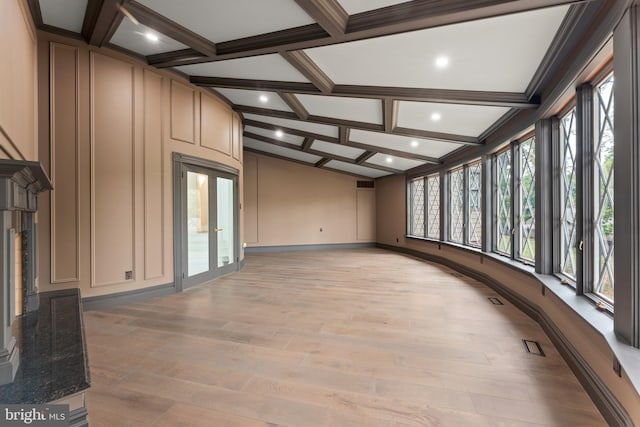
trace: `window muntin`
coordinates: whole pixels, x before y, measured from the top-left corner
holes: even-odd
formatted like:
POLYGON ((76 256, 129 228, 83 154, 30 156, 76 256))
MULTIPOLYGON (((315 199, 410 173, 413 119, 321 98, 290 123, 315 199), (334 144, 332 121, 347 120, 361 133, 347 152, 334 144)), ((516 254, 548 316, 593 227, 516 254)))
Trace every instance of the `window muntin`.
POLYGON ((595 121, 596 126, 593 151, 594 215, 594 262, 594 280, 592 292, 613 303, 614 295, 614 222, 613 218, 614 208, 614 186, 613 169, 614 147, 614 95, 613 91, 614 81, 613 73, 595 87, 594 93, 595 121))
POLYGON ((519 245, 516 257, 517 258, 533 262, 535 261, 535 138, 531 137, 518 145, 519 161, 518 179, 517 186, 519 194, 519 205, 516 212, 518 228, 518 237, 519 245))
POLYGON ((497 155, 495 159, 496 170, 495 195, 496 201, 495 206, 496 226, 494 246, 494 250, 499 253, 510 255, 511 251, 512 237, 512 229, 511 206, 512 201, 511 186, 511 175, 512 171, 511 164, 511 151, 507 150, 497 155))
POLYGON ((449 172, 449 226, 449 241, 457 243, 463 243, 464 235, 464 170, 462 168, 449 172))
POLYGON ((420 178, 410 181, 410 203, 411 207, 410 226, 409 234, 416 236, 425 236, 425 190, 424 186, 425 180, 424 178, 420 178))
POLYGON ((577 147, 576 134, 576 112, 575 108, 560 119, 560 148, 561 152, 560 159, 560 204, 559 208, 560 216, 560 272, 575 281, 577 264, 576 252, 577 220, 577 197, 576 162, 577 147))
POLYGON ((468 165, 467 170, 467 226, 468 234, 466 243, 471 246, 480 247, 482 243, 482 209, 481 205, 482 195, 482 163, 479 161, 468 165))
POLYGON ((434 239, 440 239, 440 178, 438 174, 427 176, 427 235, 426 237, 434 239))

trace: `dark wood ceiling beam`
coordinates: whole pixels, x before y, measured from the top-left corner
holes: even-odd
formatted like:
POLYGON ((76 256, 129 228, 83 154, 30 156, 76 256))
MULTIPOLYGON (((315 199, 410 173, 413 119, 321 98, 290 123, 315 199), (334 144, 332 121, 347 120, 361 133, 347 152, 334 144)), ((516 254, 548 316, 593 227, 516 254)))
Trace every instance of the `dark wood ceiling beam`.
POLYGON ((364 162, 366 163, 361 164, 361 166, 375 169, 396 174, 400 174, 405 172, 402 170, 397 169, 385 166, 364 162))
POLYGON ((412 153, 402 151, 368 144, 359 142, 349 141, 348 146, 361 149, 368 151, 373 151, 377 153, 380 153, 408 159, 417 160, 435 164, 441 164, 440 159, 428 156, 412 153))
POLYGON ((310 137, 305 137, 305 138, 302 145, 302 151, 310 151, 312 144, 316 140, 310 137))
POLYGON ((412 101, 457 104, 506 107, 527 109, 537 107, 541 101, 536 97, 528 98, 524 93, 435 89, 347 85, 335 85, 330 93, 324 93, 313 83, 290 82, 212 77, 202 76, 190 76, 190 82, 196 85, 210 87, 216 87, 251 90, 269 90, 278 92, 304 94, 322 94, 339 97, 392 99, 396 101, 412 101))
MULTIPOLYGON (((281 130, 285 133, 311 139, 315 139, 335 144, 340 144, 339 138, 332 137, 310 132, 253 120, 246 119, 242 121, 246 127, 254 127, 271 130, 281 130)), ((414 153, 405 152, 352 141, 349 141, 347 145, 353 147, 376 153, 381 153, 409 159, 420 160, 431 163, 439 164, 441 163, 439 159, 414 153)))
POLYGON ((33 21, 36 28, 40 28, 43 24, 42 14, 41 11, 40 4, 39 0, 27 0, 27 5, 33 21))
POLYGON ((301 151, 301 147, 295 144, 290 143, 273 138, 268 137, 250 132, 244 131, 242 136, 249 138, 262 142, 263 142, 297 151, 301 151))
POLYGON ((302 51, 286 51, 281 53, 282 57, 286 60, 301 73, 317 88, 324 94, 328 94, 331 93, 335 85, 333 81, 311 60, 311 58, 302 51))
MULTIPOLYGON (((417 138, 436 140, 444 142, 469 145, 481 145, 482 143, 479 139, 475 137, 414 129, 396 127, 392 134, 417 138)), ((309 115, 306 121, 321 124, 332 126, 338 126, 340 129, 340 140, 347 142, 348 138, 342 138, 342 133, 347 132, 348 128, 362 130, 377 132, 384 132, 384 126, 370 123, 318 116, 313 115, 309 115)), ((270 117, 298 120, 296 113, 249 106, 239 105, 234 105, 233 108, 236 112, 260 115, 270 117)))
POLYGON ((322 167, 331 161, 331 160, 332 159, 324 157, 326 158, 323 158, 317 162, 316 162, 314 166, 320 168, 322 167))
POLYGON ((360 165, 367 161, 368 160, 376 154, 378 154, 374 151, 367 151, 361 155, 355 160, 356 164, 360 165))
POLYGON ((189 79, 192 84, 204 87, 241 89, 248 90, 265 90, 279 92, 305 94, 320 94, 320 90, 315 87, 312 83, 259 80, 227 78, 200 76, 191 76, 189 79))
POLYGON ((397 120, 397 104, 392 98, 386 98, 382 100, 383 119, 384 127, 385 132, 391 133, 396 126, 397 120))
POLYGON ((274 131, 279 129, 288 134, 299 136, 313 140, 320 140, 333 143, 338 144, 339 142, 338 138, 333 137, 297 129, 272 124, 248 119, 244 119, 243 122, 245 126, 249 126, 261 128, 263 129, 274 130, 274 131))
POLYGON ((349 16, 342 6, 335 0, 295 0, 297 4, 323 28, 327 33, 333 37, 337 37, 343 35, 346 29, 349 16))
POLYGON ((339 143, 342 145, 346 145, 349 141, 350 130, 349 128, 344 126, 340 126, 339 129, 339 143))
MULTIPOLYGON (((163 16, 143 5, 134 1, 125 5, 127 11, 133 15, 140 23, 185 45, 207 57, 214 57, 216 54, 216 47, 214 43, 163 16)), ((191 52, 185 52, 183 49, 184 54, 191 55, 191 52)), ((170 54, 175 56, 175 52, 171 52, 170 54)))
MULTIPOLYGON (((124 17, 120 10, 122 0, 88 0, 81 32, 82 36, 88 44, 96 46, 102 46, 109 42, 124 17)), ((126 0, 124 3, 128 4, 126 0)))
POLYGON ((308 150, 308 153, 316 155, 321 157, 325 157, 330 159, 352 164, 356 164, 355 163, 354 159, 321 151, 317 150, 308 150))
POLYGON ((152 64, 161 61, 169 61, 177 59, 198 59, 202 58, 206 56, 194 49, 190 48, 184 49, 146 56, 146 59, 149 64, 152 64))
POLYGON ((230 59, 288 51, 300 50, 332 44, 353 41, 382 36, 500 16, 553 6, 590 2, 598 0, 538 0, 534 2, 530 0, 514 0, 510 1, 498 0, 416 0, 349 16, 345 33, 330 36, 318 25, 310 26, 308 32, 314 29, 316 36, 308 35, 306 39, 299 36, 296 28, 270 34, 270 38, 277 38, 280 43, 259 43, 259 35, 254 42, 241 40, 226 42, 231 47, 232 42, 237 45, 231 48, 222 49, 223 42, 218 46, 217 55, 201 59, 186 58, 182 60, 175 57, 171 60, 149 63, 160 68, 195 63, 230 59))
POLYGON ((294 94, 283 92, 279 93, 279 95, 284 102, 289 106, 293 112, 295 112, 299 119, 304 120, 308 118, 309 114, 302 103, 300 101, 294 94))

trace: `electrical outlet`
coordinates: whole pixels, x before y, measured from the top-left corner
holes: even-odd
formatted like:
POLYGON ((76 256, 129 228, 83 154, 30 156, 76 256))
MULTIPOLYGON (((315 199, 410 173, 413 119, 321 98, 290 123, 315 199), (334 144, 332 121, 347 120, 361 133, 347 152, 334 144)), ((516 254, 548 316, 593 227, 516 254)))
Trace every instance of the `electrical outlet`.
POLYGON ((622 368, 620 363, 618 359, 616 358, 614 358, 613 363, 613 368, 614 372, 619 376, 617 377, 622 377, 622 368))
POLYGON ((125 271, 125 280, 132 280, 133 278, 133 272, 131 271, 125 271))
POLYGON ((321 232, 323 232, 323 228, 322 227, 318 230, 321 232))

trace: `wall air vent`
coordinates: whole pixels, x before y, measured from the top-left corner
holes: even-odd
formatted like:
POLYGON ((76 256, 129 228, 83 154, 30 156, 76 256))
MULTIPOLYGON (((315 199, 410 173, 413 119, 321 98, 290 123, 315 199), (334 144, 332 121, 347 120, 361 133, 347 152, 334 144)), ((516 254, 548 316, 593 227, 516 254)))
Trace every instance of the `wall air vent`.
POLYGON ((522 341, 525 349, 527 353, 538 356, 545 357, 545 355, 539 343, 536 341, 529 340, 523 339, 522 341))
POLYGON ((357 188, 374 188, 374 181, 366 181, 358 180, 357 183, 357 188))
POLYGON ((504 305, 502 301, 499 298, 495 297, 488 297, 488 299, 492 304, 497 305, 504 305))

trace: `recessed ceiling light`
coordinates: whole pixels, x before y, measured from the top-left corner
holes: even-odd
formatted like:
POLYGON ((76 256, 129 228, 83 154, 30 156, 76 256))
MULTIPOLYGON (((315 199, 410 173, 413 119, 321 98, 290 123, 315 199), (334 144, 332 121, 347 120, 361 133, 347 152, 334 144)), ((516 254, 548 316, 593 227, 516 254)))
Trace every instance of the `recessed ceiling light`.
POLYGON ((436 112, 431 114, 431 120, 434 121, 439 121, 441 118, 441 114, 436 112))
POLYGON ((283 131, 278 129, 278 130, 275 131, 275 133, 276 137, 280 138, 283 137, 284 133, 283 131))
POLYGON ((159 39, 159 37, 155 34, 150 32, 146 32, 145 35, 145 37, 149 40, 153 42, 157 42, 159 39))
POLYGON ((392 163, 393 161, 392 157, 386 157, 386 159, 385 159, 387 163, 392 163))
POLYGON ((260 102, 265 103, 267 102, 269 98, 266 95, 262 94, 259 98, 260 102))
POLYGON ((418 141, 414 140, 412 140, 410 146, 416 148, 414 147, 418 147, 419 143, 418 141))
POLYGON ((446 68, 449 64, 449 58, 445 56, 440 56, 436 58, 435 63, 436 67, 439 68, 446 68))

